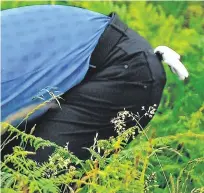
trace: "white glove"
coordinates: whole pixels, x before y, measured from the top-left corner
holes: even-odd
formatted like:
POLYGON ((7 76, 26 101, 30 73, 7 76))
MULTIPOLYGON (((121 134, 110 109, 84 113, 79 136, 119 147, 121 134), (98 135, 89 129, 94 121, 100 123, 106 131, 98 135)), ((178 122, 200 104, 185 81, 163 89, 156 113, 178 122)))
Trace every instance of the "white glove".
POLYGON ((180 55, 173 50, 166 46, 159 46, 155 48, 154 51, 155 54, 158 53, 161 55, 163 61, 168 64, 172 71, 174 73, 178 75, 180 80, 185 80, 189 75, 188 71, 187 70, 184 65, 180 62, 180 55))

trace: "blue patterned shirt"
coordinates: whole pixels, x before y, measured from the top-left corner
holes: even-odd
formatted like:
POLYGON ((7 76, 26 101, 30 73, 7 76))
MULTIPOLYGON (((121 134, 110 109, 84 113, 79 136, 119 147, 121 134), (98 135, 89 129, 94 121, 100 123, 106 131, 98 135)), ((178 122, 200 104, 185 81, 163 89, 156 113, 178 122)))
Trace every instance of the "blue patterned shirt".
MULTIPOLYGON (((90 63, 90 56, 96 46, 101 35, 110 21, 110 17, 84 9, 69 6, 51 5, 38 5, 36 6, 29 6, 1 11, 2 26, 2 68, 1 66, 2 74, 1 83, 2 95, 1 99, 2 121, 12 116, 16 119, 15 124, 19 123, 20 119, 15 118, 15 114, 30 106, 42 103, 42 99, 47 100, 51 98, 49 92, 61 95, 68 90, 82 81, 88 70, 90 63)), ((35 113, 34 117, 39 116, 48 109, 44 109, 35 113)))

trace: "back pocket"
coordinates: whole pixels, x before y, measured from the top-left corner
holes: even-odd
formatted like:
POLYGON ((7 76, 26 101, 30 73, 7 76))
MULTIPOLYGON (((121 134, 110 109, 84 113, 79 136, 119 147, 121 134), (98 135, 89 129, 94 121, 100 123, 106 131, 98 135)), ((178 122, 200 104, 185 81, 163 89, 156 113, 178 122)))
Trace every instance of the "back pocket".
POLYGON ((151 71, 149 67, 148 61, 146 59, 145 53, 142 51, 135 53, 126 57, 130 58, 127 61, 127 58, 125 64, 127 69, 126 74, 127 74, 126 77, 127 77, 126 80, 132 82, 141 82, 139 83, 146 82, 150 82, 153 80, 152 77, 151 71))

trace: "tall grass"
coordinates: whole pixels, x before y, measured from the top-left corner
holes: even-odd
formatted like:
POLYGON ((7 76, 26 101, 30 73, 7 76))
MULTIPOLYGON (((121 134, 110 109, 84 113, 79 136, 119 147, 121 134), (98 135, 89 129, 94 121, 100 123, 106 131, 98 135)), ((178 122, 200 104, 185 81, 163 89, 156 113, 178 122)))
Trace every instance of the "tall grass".
MULTIPOLYGON (((13 133, 25 143, 29 143, 37 149, 46 146, 53 146, 55 151, 47 162, 40 164, 28 158, 27 156, 36 152, 27 152, 24 146, 14 147, 14 154, 6 156, 4 162, 1 163, 2 170, 1 177, 1 190, 6 193, 13 192, 78 192, 83 193, 88 192, 127 193, 141 193, 145 192, 164 193, 168 192, 175 193, 199 193, 204 192, 204 169, 203 165, 204 149, 204 118, 203 114, 204 110, 204 105, 203 101, 204 97, 203 87, 204 83, 203 75, 204 71, 204 39, 203 35, 204 21, 204 2, 122 2, 104 1, 100 2, 70 1, 24 1, 9 1, 7 2, 2 2, 2 9, 35 4, 52 4, 75 5, 106 14, 114 11, 118 13, 123 21, 146 38, 151 43, 153 47, 164 44, 172 48, 181 54, 183 62, 189 71, 190 77, 187 82, 182 82, 176 79, 174 75, 166 68, 168 81, 164 91, 163 98, 157 113, 152 121, 146 130, 142 131, 137 122, 133 128, 130 128, 126 131, 121 131, 117 129, 121 122, 121 117, 115 119, 116 129, 118 137, 107 140, 95 140, 95 144, 91 148, 87 147, 92 155, 88 160, 84 161, 80 160, 64 148, 43 139, 37 138, 30 134, 26 134, 7 124, 2 122, 2 127, 7 127, 9 132, 13 133), (133 139, 131 143, 127 145, 127 139, 133 137, 135 130, 139 130, 140 134, 133 139)), ((126 115, 135 116, 130 112, 125 112, 126 115)))

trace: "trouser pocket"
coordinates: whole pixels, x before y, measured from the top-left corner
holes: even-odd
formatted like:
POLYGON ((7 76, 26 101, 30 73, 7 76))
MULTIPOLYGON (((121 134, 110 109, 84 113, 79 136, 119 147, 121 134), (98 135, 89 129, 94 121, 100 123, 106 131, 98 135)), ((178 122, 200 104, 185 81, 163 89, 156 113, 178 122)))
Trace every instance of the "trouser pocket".
POLYGON ((141 51, 126 57, 130 57, 131 58, 127 61, 126 66, 128 68, 127 75, 127 80, 133 82, 147 83, 151 83, 153 80, 151 71, 147 60, 146 59, 145 52, 141 51))

